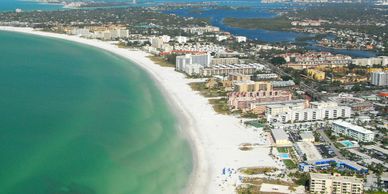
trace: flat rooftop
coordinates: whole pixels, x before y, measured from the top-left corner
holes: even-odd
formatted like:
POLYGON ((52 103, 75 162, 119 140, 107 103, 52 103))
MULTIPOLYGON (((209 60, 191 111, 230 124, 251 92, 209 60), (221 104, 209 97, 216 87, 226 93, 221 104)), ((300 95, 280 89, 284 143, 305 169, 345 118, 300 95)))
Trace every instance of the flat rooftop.
POLYGON ((335 121, 334 120, 333 124, 337 125, 350 129, 354 131, 356 131, 360 133, 367 134, 373 134, 373 132, 364 128, 360 126, 355 125, 345 121, 339 120, 335 121))
POLYGON ((315 139, 315 138, 312 132, 310 131, 303 131, 305 132, 301 132, 300 135, 302 139, 312 139, 310 138, 314 139, 315 139))
POLYGON ((318 160, 322 159, 322 157, 318 150, 316 148, 313 143, 309 142, 298 142, 296 143, 299 148, 302 152, 304 154, 306 154, 307 161, 311 161, 318 160))
POLYGON ((375 145, 366 145, 368 146, 364 146, 369 149, 373 149, 382 153, 386 155, 388 155, 388 150, 375 145))
POLYGON ((360 178, 358 178, 350 176, 330 175, 332 174, 313 173, 310 173, 310 177, 313 179, 329 179, 339 181, 345 182, 358 183, 363 183, 363 180, 360 178))
POLYGON ((287 133, 282 129, 273 129, 271 130, 275 140, 277 141, 278 140, 288 140, 288 136, 289 137, 287 133))
POLYGON ((289 191, 289 186, 273 184, 264 183, 261 185, 260 192, 277 193, 291 193, 290 189, 289 191))

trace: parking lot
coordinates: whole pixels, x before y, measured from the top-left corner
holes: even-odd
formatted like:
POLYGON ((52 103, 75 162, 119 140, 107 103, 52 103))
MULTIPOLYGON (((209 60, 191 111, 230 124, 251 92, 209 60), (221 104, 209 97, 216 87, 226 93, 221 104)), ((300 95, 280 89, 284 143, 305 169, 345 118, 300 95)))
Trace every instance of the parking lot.
POLYGON ((318 151, 319 151, 323 158, 332 158, 336 156, 334 151, 331 149, 329 145, 326 145, 323 144, 319 145, 314 145, 316 146, 318 151))

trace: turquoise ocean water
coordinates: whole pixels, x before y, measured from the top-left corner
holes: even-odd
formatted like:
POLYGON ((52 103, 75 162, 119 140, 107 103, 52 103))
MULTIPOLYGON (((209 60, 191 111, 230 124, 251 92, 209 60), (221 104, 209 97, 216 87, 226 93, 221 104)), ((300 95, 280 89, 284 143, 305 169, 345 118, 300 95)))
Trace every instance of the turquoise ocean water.
POLYGON ((145 72, 133 64, 112 54, 90 47, 66 41, 35 36, 0 31, 0 194, 128 194, 179 193, 185 186, 192 168, 192 158, 188 142, 180 135, 176 125, 177 121, 156 85, 145 72))

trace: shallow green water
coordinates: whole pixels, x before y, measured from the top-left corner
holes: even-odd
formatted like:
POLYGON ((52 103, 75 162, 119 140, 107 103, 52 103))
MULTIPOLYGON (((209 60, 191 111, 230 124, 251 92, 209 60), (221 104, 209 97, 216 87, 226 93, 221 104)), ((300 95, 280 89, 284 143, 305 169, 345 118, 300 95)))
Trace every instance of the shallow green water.
POLYGON ((0 31, 0 194, 41 194, 72 193, 87 194, 91 193, 102 194, 128 194, 179 193, 186 183, 192 168, 192 159, 188 143, 179 134, 176 128, 176 121, 156 85, 145 72, 129 62, 114 55, 97 49, 66 41, 35 36, 0 31))

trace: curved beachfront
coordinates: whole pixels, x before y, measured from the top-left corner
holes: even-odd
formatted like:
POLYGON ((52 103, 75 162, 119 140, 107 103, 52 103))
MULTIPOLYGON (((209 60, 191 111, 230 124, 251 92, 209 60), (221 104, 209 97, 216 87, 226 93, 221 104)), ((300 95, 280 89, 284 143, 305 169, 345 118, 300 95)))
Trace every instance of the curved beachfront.
POLYGON ((193 151, 194 165, 194 169, 186 191, 183 193, 193 193, 197 194, 209 193, 213 194, 224 193, 234 193, 235 183, 238 182, 237 177, 230 178, 223 175, 222 172, 224 168, 234 169, 235 170, 241 167, 254 166, 276 166, 274 160, 268 155, 269 151, 269 146, 262 146, 248 152, 241 151, 238 147, 243 143, 253 143, 257 141, 258 133, 241 125, 240 120, 235 117, 217 114, 209 104, 207 99, 191 89, 188 84, 193 81, 185 78, 183 74, 177 72, 172 68, 161 67, 150 60, 147 53, 142 51, 135 51, 124 48, 119 48, 111 43, 92 39, 86 39, 74 36, 46 32, 36 31, 30 28, 0 27, 0 30, 4 30, 31 34, 68 40, 102 49, 111 52, 135 63, 148 72, 160 87, 162 91, 178 116, 180 121, 181 132, 187 135, 193 151))

